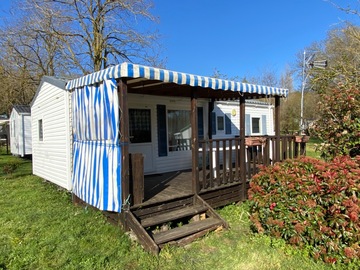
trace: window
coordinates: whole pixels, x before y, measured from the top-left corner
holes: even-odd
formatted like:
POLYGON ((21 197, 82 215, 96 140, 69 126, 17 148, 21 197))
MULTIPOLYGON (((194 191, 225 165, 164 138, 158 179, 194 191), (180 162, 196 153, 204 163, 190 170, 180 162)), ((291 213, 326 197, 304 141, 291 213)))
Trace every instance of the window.
POLYGON ((43 122, 41 118, 39 121, 38 119, 38 129, 39 141, 43 141, 43 122))
POLYGON ((151 142, 151 110, 149 109, 129 109, 129 130, 130 142, 133 143, 144 143, 151 142))
POLYGON ((252 132, 253 134, 257 134, 260 133, 260 118, 256 117, 252 118, 252 132))
POLYGON ((178 151, 191 150, 191 132, 190 115, 190 111, 184 110, 168 110, 167 114, 168 128, 168 142, 169 152, 178 151))
POLYGON ((222 131, 224 130, 224 117, 220 116, 217 116, 217 130, 222 131))

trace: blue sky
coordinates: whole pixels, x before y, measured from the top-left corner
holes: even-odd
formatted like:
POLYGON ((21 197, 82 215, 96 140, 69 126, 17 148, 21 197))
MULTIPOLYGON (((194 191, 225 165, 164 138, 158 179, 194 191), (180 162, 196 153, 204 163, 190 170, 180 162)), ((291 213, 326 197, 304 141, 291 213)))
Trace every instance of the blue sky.
MULTIPOLYGON (((291 65, 296 59, 296 54, 300 53, 313 42, 324 40, 329 30, 334 27, 341 25, 343 21, 348 20, 360 22, 356 16, 347 14, 335 8, 329 1, 319 0, 220 0, 153 0, 155 6, 152 13, 160 19, 158 30, 162 37, 161 42, 163 49, 162 57, 167 59, 166 65, 168 69, 201 75, 210 76, 217 70, 228 77, 258 77, 265 69, 279 74, 284 71, 287 65, 291 65)), ((11 0, 0 0, 0 13, 7 9, 11 0)), ((356 0, 339 1, 345 4, 357 4, 356 0)))
MULTIPOLYGON (((270 70, 279 74, 290 64, 296 61, 296 55, 313 42, 324 40, 328 31, 332 28, 340 25, 345 20, 359 20, 354 15, 350 16, 334 7, 331 3, 321 0, 230 0, 226 1, 204 0, 185 0, 179 1, 155 0, 154 14, 160 17, 159 30, 163 37, 162 42, 165 49, 164 53, 167 57, 167 68, 202 75, 212 75, 216 69, 229 77, 247 77, 258 76, 263 70, 270 70)), ((348 4, 357 2, 350 0, 341 2, 348 4)))

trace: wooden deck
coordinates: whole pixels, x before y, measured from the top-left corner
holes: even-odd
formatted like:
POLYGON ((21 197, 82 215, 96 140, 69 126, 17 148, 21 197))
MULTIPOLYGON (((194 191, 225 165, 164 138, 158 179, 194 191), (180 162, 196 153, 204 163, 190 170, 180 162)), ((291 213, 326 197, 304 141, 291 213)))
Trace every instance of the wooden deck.
POLYGON ((150 175, 145 176, 144 183, 144 204, 151 204, 155 203, 169 200, 175 198, 182 197, 192 194, 191 175, 191 169, 186 171, 179 171, 150 175))
POLYGON ((215 207, 239 201, 246 200, 248 186, 249 182, 253 175, 257 173, 260 165, 269 165, 274 164, 274 162, 297 157, 299 153, 303 154, 299 148, 300 144, 294 141, 294 136, 282 136, 277 150, 275 143, 277 139, 273 136, 268 136, 258 143, 255 137, 256 144, 254 141, 246 143, 246 155, 243 168, 241 165, 240 157, 241 147, 240 140, 237 138, 222 140, 216 140, 200 141, 201 151, 199 151, 199 160, 195 176, 198 190, 194 192, 194 183, 192 183, 192 169, 181 171, 170 172, 144 176, 141 172, 143 171, 142 162, 137 162, 142 159, 142 154, 137 154, 132 157, 133 171, 132 176, 133 201, 132 205, 136 206, 154 204, 194 194, 198 194, 213 207, 215 207))
MULTIPOLYGON (((152 205, 188 196, 193 194, 191 181, 192 173, 189 169, 185 171, 180 171, 170 172, 145 176, 144 183, 144 201, 139 205, 143 206, 152 205)), ((231 203, 232 202, 241 200, 241 184, 237 182, 235 183, 229 183, 220 187, 214 187, 210 189, 200 191, 199 195, 209 202, 210 205, 216 207, 226 205, 229 198, 231 203), (221 197, 221 204, 217 198, 217 197, 221 197)))

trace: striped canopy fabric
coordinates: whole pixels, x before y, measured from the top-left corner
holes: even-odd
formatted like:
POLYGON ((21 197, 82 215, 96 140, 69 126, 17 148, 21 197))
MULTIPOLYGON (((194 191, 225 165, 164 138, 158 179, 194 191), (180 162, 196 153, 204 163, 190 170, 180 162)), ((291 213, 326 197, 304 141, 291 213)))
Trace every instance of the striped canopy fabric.
POLYGON ((74 144, 73 153, 73 193, 87 203, 101 210, 116 212, 121 212, 122 203, 121 196, 121 146, 119 142, 119 135, 118 131, 119 119, 119 109, 116 80, 107 80, 99 84, 77 88, 72 95, 73 129, 74 144))
POLYGON ((187 85, 195 87, 210 88, 216 90, 232 91, 242 93, 247 93, 263 95, 281 96, 285 97, 289 94, 287 89, 266 86, 250 84, 214 78, 195 75, 173 71, 151 67, 129 63, 126 62, 121 64, 90 74, 68 82, 66 86, 68 90, 98 83, 108 79, 129 78, 142 78, 150 80, 157 80, 166 83, 173 83, 181 85, 187 85))

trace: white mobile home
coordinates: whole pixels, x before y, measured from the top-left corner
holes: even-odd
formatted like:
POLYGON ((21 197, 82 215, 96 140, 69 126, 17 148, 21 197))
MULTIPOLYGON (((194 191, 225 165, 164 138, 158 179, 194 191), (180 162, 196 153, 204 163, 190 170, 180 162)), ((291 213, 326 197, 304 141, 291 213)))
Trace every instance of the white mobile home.
MULTIPOLYGON (((246 100, 245 107, 245 136, 263 136, 268 135, 270 136, 275 135, 274 124, 274 105, 265 102, 254 100, 246 100)), ((212 113, 212 138, 216 139, 221 138, 230 138, 235 136, 239 136, 240 124, 240 112, 239 102, 233 101, 216 101, 212 113)))
POLYGON ((32 125, 32 142, 33 154, 32 158, 33 168, 33 174, 37 175, 70 191, 72 187, 71 181, 72 163, 72 139, 71 116, 71 99, 70 92, 65 89, 66 80, 53 77, 44 76, 31 103, 32 125))
MULTIPOLYGON (((279 125, 280 97, 287 97, 288 90, 224 80, 128 63, 122 63, 68 82, 65 88, 72 92, 73 150, 73 201, 81 201, 107 212, 109 216, 122 224, 127 229, 131 229, 137 234, 139 241, 149 250, 157 254, 164 244, 176 242, 183 245, 221 226, 227 228, 227 224, 210 206, 220 206, 246 199, 247 184, 249 177, 255 170, 246 170, 246 138, 245 133, 246 99, 275 97, 275 111, 276 135, 271 138, 274 142, 276 153, 274 161, 280 161, 281 142, 279 125), (235 134, 229 139, 211 139, 211 115, 214 100, 238 100, 240 120, 239 139, 235 134), (159 175, 162 179, 143 180, 145 171, 159 172, 164 170, 177 170, 172 174, 159 175), (190 221, 182 226, 156 233, 154 229, 170 222, 174 224, 185 218, 190 221), (223 159, 232 160, 232 150, 236 153, 235 162, 220 164, 219 157, 221 150, 223 159), (192 216, 202 214, 205 218, 191 223, 192 216), (129 158, 129 152, 137 153, 129 158), (182 172, 181 168, 191 169, 182 172), (208 156, 209 165, 205 164, 208 156)), ((260 120, 255 120, 250 126, 254 134, 265 130, 260 120)), ((269 158, 265 158, 263 164, 269 164, 269 158)))
POLYGON ((23 157, 27 155, 32 155, 31 128, 31 117, 30 106, 26 105, 15 105, 11 113, 10 118, 10 144, 11 154, 23 157))

